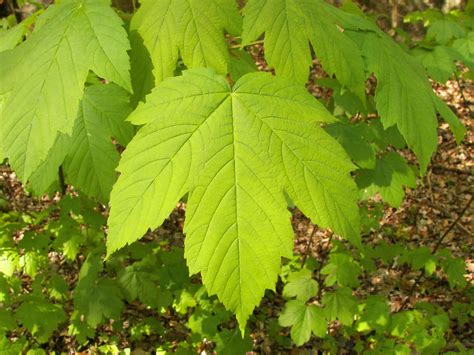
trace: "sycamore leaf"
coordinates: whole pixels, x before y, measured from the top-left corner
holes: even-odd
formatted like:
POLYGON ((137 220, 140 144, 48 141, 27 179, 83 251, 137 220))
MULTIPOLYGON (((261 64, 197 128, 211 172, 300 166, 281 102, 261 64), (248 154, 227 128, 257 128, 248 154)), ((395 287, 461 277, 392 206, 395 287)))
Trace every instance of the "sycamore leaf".
POLYGON ((12 49, 16 47, 22 39, 24 35, 26 30, 25 26, 22 22, 7 30, 0 30, 0 52, 12 49))
POLYGON ((245 354, 252 351, 253 345, 252 338, 247 333, 243 338, 237 329, 233 330, 225 329, 217 333, 215 338, 216 346, 216 352, 221 354, 238 355, 245 354))
POLYGON ((40 16, 35 30, 27 40, 11 51, 6 53, 15 60, 13 68, 0 77, 0 87, 9 90, 4 103, 2 123, 0 134, 4 152, 15 171, 23 180, 27 180, 47 156, 59 133, 71 134, 83 89, 89 70, 93 70, 97 75, 120 85, 130 91, 129 62, 127 52, 129 45, 121 20, 111 7, 108 0, 64 0, 60 4, 51 6, 40 16))
POLYGON ((329 262, 324 267, 321 271, 321 274, 326 275, 325 284, 331 286, 336 283, 341 286, 356 287, 359 285, 358 277, 361 272, 361 269, 358 263, 354 261, 351 257, 345 254, 337 253, 332 253, 329 262))
POLYGON ((328 320, 331 321, 339 320, 343 324, 348 326, 352 324, 356 308, 356 300, 352 293, 351 289, 344 287, 338 287, 335 291, 326 293, 323 297, 322 302, 325 307, 325 313, 328 320))
POLYGON ((90 327, 94 328, 107 318, 118 320, 124 305, 121 298, 122 294, 120 289, 116 283, 109 279, 100 279, 100 272, 102 271, 101 250, 99 249, 90 253, 80 270, 78 283, 74 290, 73 298, 74 302, 74 307, 80 316, 83 316, 90 327))
POLYGON ((46 342, 60 324, 66 320, 66 314, 60 305, 50 303, 48 300, 42 297, 34 296, 29 296, 18 308, 15 315, 16 319, 27 329, 41 342, 46 342))
POLYGON ((133 134, 133 127, 124 121, 130 112, 128 101, 128 94, 122 89, 114 84, 104 85, 99 84, 88 87, 85 91, 76 120, 72 136, 68 143, 68 151, 65 161, 65 170, 67 181, 91 197, 96 197, 102 201, 107 201, 116 178, 115 170, 119 161, 119 154, 112 140, 112 135, 119 136, 124 142, 128 142, 133 134), (113 128, 115 134, 111 133, 113 128))
POLYGON ((302 270, 290 273, 288 277, 288 282, 285 286, 283 290, 283 296, 288 298, 295 297, 299 300, 306 301, 312 297, 316 296, 319 287, 317 282, 312 277, 312 272, 306 269, 302 269, 302 270))
POLYGON ((455 60, 459 56, 455 50, 450 47, 444 46, 437 46, 431 50, 418 48, 412 53, 418 58, 419 58, 430 76, 435 80, 441 83, 445 83, 452 75, 456 70, 455 60))
POLYGON ((456 116, 453 111, 449 108, 447 104, 434 94, 433 95, 437 110, 442 117, 449 125, 451 130, 454 134, 458 144, 461 144, 467 131, 466 128, 456 116))
POLYGON ((399 207, 401 204, 405 195, 404 187, 416 188, 416 177, 412 168, 407 163, 405 159, 396 152, 388 152, 376 160, 376 165, 374 170, 361 170, 357 176, 356 181, 360 189, 363 198, 368 198, 379 192, 384 200, 394 207, 399 207))
POLYGON ((131 265, 122 270, 118 275, 118 281, 121 286, 128 301, 132 301, 136 299, 140 299, 144 303, 153 307, 158 307, 159 291, 156 281, 156 275, 144 270, 141 270, 133 265, 131 265))
POLYGON ((167 0, 163 1, 143 0, 140 8, 132 19, 131 30, 137 32, 142 38, 144 46, 148 51, 154 66, 155 81, 159 82, 173 75, 180 55, 186 67, 212 67, 221 74, 227 74, 228 51, 224 35, 224 29, 233 32, 239 32, 239 17, 235 1, 231 0, 167 0))
POLYGON ((156 88, 129 118, 134 124, 146 124, 131 141, 123 155, 118 169, 121 174, 111 193, 111 211, 109 219, 108 254, 140 238, 150 228, 157 228, 171 212, 180 198, 189 192, 185 230, 185 254, 191 274, 200 272, 210 294, 217 294, 227 308, 235 312, 243 330, 248 317, 263 295, 265 289, 274 287, 280 267, 280 258, 292 254, 292 233, 284 190, 298 207, 318 225, 329 228, 358 244, 359 220, 354 185, 349 173, 354 168, 341 146, 320 127, 318 121, 329 122, 335 119, 304 88, 264 73, 246 74, 230 89, 225 79, 207 69, 185 71, 183 76, 166 80, 156 88))
POLYGON ((271 2, 263 0, 250 0, 244 9, 243 38, 243 43, 247 44, 257 39, 265 32, 264 46, 265 50, 265 56, 270 66, 275 68, 277 75, 282 75, 303 84, 308 81, 309 68, 312 64, 310 48, 310 42, 326 70, 331 75, 335 74, 340 82, 346 87, 358 94, 361 98, 365 99, 364 84, 365 78, 364 65, 359 48, 341 30, 327 5, 324 1, 316 0, 276 0, 271 2))
POLYGON ((357 331, 362 332, 368 332, 372 330, 384 330, 388 326, 390 317, 390 310, 386 300, 384 297, 376 295, 371 295, 365 300, 361 306, 362 310, 356 324, 357 331))
POLYGON ((427 34, 427 39, 436 41, 438 43, 444 45, 453 39, 460 38, 465 36, 465 30, 456 22, 448 20, 442 19, 443 20, 438 20, 431 23, 428 29, 427 34))
POLYGON ((474 31, 470 31, 466 37, 456 40, 453 44, 453 48, 460 54, 463 61, 471 70, 474 70, 474 31))
POLYGON ((432 90, 427 80, 423 69, 414 58, 405 53, 397 44, 373 34, 368 34, 366 38, 364 50, 370 70, 375 73, 378 80, 376 91, 376 106, 385 129, 396 124, 410 147, 415 153, 420 161, 421 171, 424 172, 437 146, 437 125, 436 112, 432 96, 432 90))
POLYGON ((327 324, 324 312, 321 308, 315 305, 306 305, 304 301, 298 300, 292 300, 287 303, 279 318, 279 324, 284 327, 291 327, 291 338, 298 347, 309 341, 312 332, 319 337, 324 337, 326 333, 327 324))

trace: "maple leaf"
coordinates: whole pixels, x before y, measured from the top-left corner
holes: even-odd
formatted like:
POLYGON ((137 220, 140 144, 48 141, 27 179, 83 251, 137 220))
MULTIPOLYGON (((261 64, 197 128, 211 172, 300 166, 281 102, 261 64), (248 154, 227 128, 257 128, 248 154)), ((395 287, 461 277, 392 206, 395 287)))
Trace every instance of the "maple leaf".
POLYGON ((56 304, 51 303, 45 298, 37 296, 29 296, 18 308, 15 315, 16 319, 36 337, 41 342, 46 342, 60 324, 66 320, 66 314, 61 306, 56 304))
POLYGON ((133 127, 124 121, 131 110, 128 103, 129 98, 127 92, 113 84, 105 85, 97 84, 87 88, 82 99, 72 134, 72 138, 68 140, 67 155, 65 159, 65 172, 68 182, 75 186, 89 196, 96 197, 102 201, 107 201, 111 190, 116 178, 115 170, 119 161, 119 155, 112 141, 112 135, 126 145, 133 135, 133 127))
POLYGON ((298 300, 292 300, 287 303, 279 318, 279 325, 286 327, 291 327, 291 337, 297 346, 300 346, 307 342, 310 338, 312 333, 320 337, 324 337, 326 333, 327 324, 324 312, 321 308, 315 305, 306 305, 304 301, 298 300))
POLYGON ((280 267, 281 257, 292 255, 292 231, 283 191, 287 192, 298 207, 318 225, 330 228, 358 245, 359 218, 354 187, 350 172, 354 167, 339 144, 319 126, 319 122, 331 122, 335 119, 302 87, 274 77, 267 73, 246 74, 230 89, 225 79, 208 69, 184 71, 184 76, 166 80, 156 88, 128 119, 134 124, 145 124, 127 147, 118 168, 121 174, 111 193, 111 211, 109 219, 108 254, 138 239, 150 228, 156 228, 168 216, 182 196, 189 192, 185 230, 185 254, 191 274, 200 272, 210 294, 217 294, 225 305, 236 313, 243 330, 248 317, 263 295, 265 289, 274 287, 280 267))
POLYGON ((265 56, 270 66, 275 68, 277 75, 282 75, 303 84, 308 81, 309 68, 312 64, 310 48, 310 42, 313 47, 325 70, 331 75, 335 74, 340 82, 346 87, 350 88, 365 101, 364 80, 365 82, 364 63, 360 51, 356 44, 344 34, 327 4, 318 0, 276 0, 271 2, 263 0, 250 0, 244 9, 243 38, 243 43, 248 44, 252 41, 257 39, 265 32, 264 46, 265 50, 265 56))
POLYGON ((318 289, 318 284, 312 277, 312 271, 305 269, 299 271, 290 273, 288 277, 288 282, 285 286, 283 291, 283 295, 288 298, 295 297, 300 300, 306 301, 312 297, 316 296, 318 289))
POLYGON ((339 253, 332 253, 329 262, 324 267, 321 271, 321 274, 327 275, 325 282, 328 287, 337 283, 342 286, 357 287, 359 284, 358 277, 361 271, 360 266, 349 256, 345 254, 339 253))
POLYGON ((4 94, 4 103, 0 135, 5 155, 16 172, 23 180, 27 180, 35 170, 45 159, 56 140, 58 133, 71 134, 88 72, 92 70, 99 76, 120 85, 126 89, 131 91, 128 54, 129 44, 120 19, 110 6, 108 0, 64 0, 60 4, 51 6, 39 18, 34 32, 27 40, 11 51, 3 52, 2 66, 5 60, 9 62, 10 70, 0 77, 0 95, 4 94))
POLYGON ((357 176, 356 181, 361 191, 361 197, 368 198, 379 192, 384 200, 394 207, 400 207, 405 195, 404 187, 416 188, 416 177, 414 171, 407 163, 404 158, 395 152, 389 152, 376 159, 376 165, 374 170, 361 170, 357 176))
POLYGON ((356 300, 352 293, 351 289, 344 287, 339 287, 333 292, 329 292, 324 295, 322 301, 325 307, 325 312, 326 316, 329 321, 335 321, 337 318, 342 324, 350 326, 353 323, 356 305, 356 300))
MULTIPOLYGON (((231 0, 167 0, 163 1, 145 0, 133 18, 130 27, 131 31, 139 35, 133 41, 142 42, 148 52, 154 68, 153 73, 157 83, 168 77, 173 76, 179 56, 187 68, 200 67, 211 67, 221 74, 227 74, 228 50, 224 34, 225 30, 236 33, 240 32, 241 20, 235 1, 231 0)), ((144 73, 149 65, 143 53, 135 59, 138 72, 144 73)), ((144 83, 137 81, 137 86, 145 85, 149 87, 150 83, 144 83)))
POLYGON ((126 91, 114 84, 96 84, 86 88, 80 104, 71 137, 59 133, 55 143, 48 153, 47 159, 39 166, 31 176, 29 181, 35 193, 40 194, 59 188, 57 182, 58 176, 57 172, 59 167, 63 165, 67 183, 71 184, 89 196, 106 202, 117 176, 115 170, 119 160, 119 154, 112 140, 112 136, 123 145, 127 144, 134 134, 134 127, 125 120, 131 110, 129 103, 129 96, 126 91))

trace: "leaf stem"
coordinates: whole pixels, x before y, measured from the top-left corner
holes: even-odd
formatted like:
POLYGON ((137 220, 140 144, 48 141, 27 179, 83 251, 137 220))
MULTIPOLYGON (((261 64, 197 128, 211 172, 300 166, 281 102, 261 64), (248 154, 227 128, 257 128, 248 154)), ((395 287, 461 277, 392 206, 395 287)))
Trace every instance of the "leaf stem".
POLYGON ((245 45, 239 44, 232 45, 228 48, 233 49, 240 49, 251 46, 262 44, 264 43, 264 40, 256 40, 258 41, 251 42, 245 45))

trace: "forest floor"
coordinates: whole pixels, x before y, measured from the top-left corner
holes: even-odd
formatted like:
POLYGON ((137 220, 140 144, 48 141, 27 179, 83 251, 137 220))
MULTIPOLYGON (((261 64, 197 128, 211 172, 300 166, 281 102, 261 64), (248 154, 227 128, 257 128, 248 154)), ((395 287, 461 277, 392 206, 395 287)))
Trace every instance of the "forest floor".
MULTIPOLYGON (((385 207, 380 223, 383 227, 378 231, 364 236, 365 243, 375 243, 382 238, 391 237, 402 241, 408 246, 426 246, 432 250, 442 247, 450 249, 455 256, 462 257, 466 264, 466 279, 474 286, 474 230, 473 216, 474 206, 471 202, 473 196, 474 116, 474 87, 471 82, 451 80, 444 85, 435 85, 434 88, 438 95, 446 101, 457 114, 469 131, 462 144, 458 146, 446 123, 441 123, 439 130, 439 148, 425 176, 418 178, 417 188, 406 191, 406 197, 400 209, 385 207)), ((459 301, 463 293, 452 291, 441 278, 425 277, 418 271, 411 271, 403 267, 379 268, 376 273, 362 275, 361 285, 356 292, 361 296, 378 293, 388 297, 392 311, 396 312, 403 307, 409 309, 421 300, 440 305, 444 310, 449 310, 453 302, 459 301)), ((331 232, 317 229, 313 234, 314 226, 299 211, 295 211, 293 217, 295 236, 294 251, 306 257, 311 256, 318 260, 325 259, 330 248, 331 232)), ((4 197, 14 210, 26 212, 37 212, 56 202, 59 197, 51 199, 46 196, 40 199, 31 198, 26 195, 22 186, 7 166, 1 166, 0 171, 0 182, 4 197)), ((159 235, 166 235, 174 245, 182 245, 184 237, 182 231, 185 209, 181 205, 158 231, 159 235)), ((278 347, 258 323, 251 335, 254 341, 254 351, 268 353, 277 351, 278 347)), ((455 327, 449 335, 448 344, 454 344, 459 340, 467 348, 474 348, 474 329, 467 324, 461 327, 455 327)), ((263 299, 260 310, 270 315, 278 315, 285 301, 280 297, 275 297, 271 300, 263 299)), ((141 318, 140 310, 131 305, 123 313, 135 318, 141 318)), ((72 282, 76 280, 79 269, 66 271, 77 274, 67 277, 72 282)), ((408 150, 402 153, 412 162, 416 161, 413 155, 408 150)), ((145 342, 140 344, 140 349, 147 349, 152 345, 145 342)), ((123 335, 124 345, 129 345, 126 340, 127 336, 126 331, 123 335)), ((91 350, 101 344, 99 339, 97 344, 91 345, 91 350)), ((58 263, 57 268, 60 269, 66 264, 58 263)), ((318 345, 307 343, 308 347, 318 345)))

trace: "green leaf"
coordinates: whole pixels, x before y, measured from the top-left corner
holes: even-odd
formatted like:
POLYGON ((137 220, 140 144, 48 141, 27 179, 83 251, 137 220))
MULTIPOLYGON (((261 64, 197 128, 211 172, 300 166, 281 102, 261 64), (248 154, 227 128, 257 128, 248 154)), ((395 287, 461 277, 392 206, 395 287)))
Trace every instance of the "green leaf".
POLYGON ((140 238, 149 229, 158 227, 170 213, 183 195, 189 191, 185 229, 185 253, 191 274, 200 272, 210 294, 217 294, 226 307, 236 313, 242 327, 267 288, 274 287, 280 267, 280 258, 292 254, 292 233, 284 189, 302 211, 321 227, 328 227, 357 244, 359 225, 354 184, 349 174, 353 167, 342 148, 318 125, 318 121, 334 121, 333 117, 302 87, 263 73, 249 74, 241 78, 231 91, 224 78, 209 70, 184 71, 184 76, 166 80, 156 88, 129 118, 134 124, 146 124, 133 139, 124 153, 118 169, 122 173, 112 191, 109 223, 108 254, 140 238))
POLYGON ((317 295, 318 289, 318 284, 312 277, 312 271, 305 269, 295 272, 291 272, 288 277, 288 282, 285 286, 283 290, 283 296, 288 298, 297 297, 295 298, 302 301, 306 301, 313 297, 317 295))
POLYGON ((406 250, 401 256, 399 260, 400 263, 408 263, 412 268, 416 270, 425 269, 427 275, 431 275, 436 269, 437 262, 436 257, 432 254, 430 249, 424 246, 410 250, 406 250))
POLYGON ((419 58, 430 76, 435 80, 441 83, 445 83, 453 74, 456 70, 455 60, 457 59, 457 55, 456 51, 449 47, 445 46, 437 46, 431 50, 419 49, 414 52, 414 55, 419 58))
POLYGON ((15 315, 16 319, 26 328, 42 343, 47 341, 60 324, 66 320, 66 314, 60 305, 50 303, 49 301, 41 297, 29 295, 23 303, 18 308, 15 315))
POLYGON ((347 326, 351 325, 354 320, 354 317, 356 309, 356 304, 357 302, 350 289, 346 287, 338 287, 335 291, 326 293, 322 298, 322 302, 325 307, 324 311, 328 320, 331 321, 339 320, 342 324, 347 326))
POLYGON ((461 38, 456 40, 453 44, 453 48, 459 52, 464 63, 472 70, 474 70, 474 33, 472 30, 465 38, 461 38))
POLYGON ((0 30, 0 52, 12 49, 16 47, 25 35, 25 24, 21 23, 7 30, 0 30))
POLYGON ((458 257, 459 258, 451 258, 447 260, 447 261, 443 263, 443 268, 446 273, 448 277, 448 281, 451 288, 456 288, 457 286, 460 290, 466 286, 467 282, 465 278, 466 270, 466 264, 463 259, 458 257))
POLYGON ((257 71, 257 67, 252 56, 248 52, 244 51, 232 51, 230 54, 230 58, 228 66, 229 68, 229 73, 232 79, 236 81, 246 74, 257 71))
POLYGON ((312 332, 319 337, 325 337, 327 325, 323 310, 319 307, 315 305, 306 305, 304 301, 298 300, 292 300, 287 302, 279 318, 279 324, 284 327, 291 327, 291 338, 298 347, 309 341, 312 332))
POLYGON ((118 275, 118 282, 121 286, 128 301, 130 302, 136 299, 140 299, 144 303, 153 307, 158 307, 159 291, 155 275, 147 271, 141 270, 133 265, 131 265, 122 270, 118 275))
POLYGON ((325 284, 331 286, 336 283, 341 286, 356 287, 359 285, 358 277, 361 272, 361 269, 358 263, 353 260, 353 258, 345 254, 339 253, 332 253, 329 261, 327 265, 321 270, 321 274, 326 275, 325 284))
POLYGON ((87 325, 93 328, 108 318, 116 320, 119 320, 123 308, 122 295, 121 291, 117 284, 109 279, 101 279, 99 274, 102 270, 101 259, 101 249, 91 252, 82 266, 80 272, 78 282, 73 295, 74 303, 74 307, 78 314, 86 319, 87 325))
POLYGON ((375 149, 370 143, 370 131, 367 125, 363 123, 355 125, 353 124, 347 124, 338 122, 327 126, 325 128, 331 135, 335 137, 358 166, 370 169, 375 167, 376 159, 375 149))
POLYGON ((251 351, 253 347, 253 343, 252 339, 248 334, 243 337, 237 329, 233 330, 225 329, 218 333, 215 340, 216 344, 216 352, 221 354, 238 355, 245 354, 251 351))
POLYGON ((412 168, 407 163, 404 158, 395 152, 388 152, 376 160, 376 165, 374 170, 361 170, 356 177, 356 181, 360 189, 363 198, 368 198, 379 192, 384 200, 394 207, 399 207, 401 204, 405 195, 404 187, 416 188, 416 177, 412 168))
POLYGON ((415 153, 419 159, 421 171, 424 173, 437 146, 437 127, 436 112, 432 96, 432 91, 423 69, 415 58, 411 57, 390 39, 380 37, 375 34, 366 34, 364 38, 363 52, 366 57, 370 71, 374 72, 378 82, 376 90, 376 106, 381 118, 384 128, 386 129, 396 124, 399 130, 404 137, 408 145, 415 153))
POLYGON ((386 300, 384 297, 376 295, 377 296, 370 296, 364 301, 362 305, 362 310, 359 319, 357 320, 356 329, 359 332, 368 332, 372 330, 380 330, 382 331, 388 326, 390 318, 390 310, 386 300))
POLYGON ((467 131, 466 127, 464 126, 458 118, 448 106, 447 104, 434 94, 433 94, 437 110, 444 120, 449 124, 450 128, 454 134, 458 144, 462 144, 461 143, 467 131))
POLYGON ((71 134, 82 94, 89 70, 93 70, 99 77, 115 82, 130 91, 129 62, 127 52, 129 45, 121 20, 111 8, 108 0, 66 0, 57 5, 50 6, 39 18, 35 31, 28 39, 13 50, 5 53, 14 60, 13 69, 0 77, 0 87, 9 91, 4 103, 2 124, 0 134, 4 151, 14 169, 21 179, 27 180, 39 165, 45 160, 59 133, 71 134))
POLYGON ((443 19, 432 22, 430 25, 427 32, 427 40, 433 40, 440 44, 445 45, 453 39, 464 37, 466 33, 464 29, 456 22, 443 19))
POLYGON ((316 0, 277 0, 270 2, 263 0, 249 0, 244 10, 243 43, 247 44, 257 39, 265 32, 265 56, 270 66, 275 68, 277 75, 281 75, 301 83, 306 83, 308 79, 309 69, 312 63, 310 48, 310 42, 313 47, 325 70, 331 75, 335 74, 343 86, 351 89, 365 101, 364 81, 365 81, 364 65, 359 48, 342 32, 336 19, 332 15, 329 5, 322 1, 316 0))
POLYGON ((68 143, 68 153, 65 160, 65 171, 68 182, 75 186, 89 196, 96 197, 102 201, 107 201, 116 178, 115 170, 119 161, 119 154, 112 141, 112 134, 127 143, 133 135, 133 127, 124 121, 131 111, 128 102, 128 95, 124 90, 113 84, 108 85, 95 85, 88 87, 85 91, 75 123, 72 137, 68 143))
POLYGON ((198 67, 212 67, 221 74, 227 74, 228 51, 224 34, 224 29, 234 32, 239 30, 239 17, 235 1, 229 0, 212 0, 208 1, 196 0, 167 0, 163 1, 143 0, 140 8, 134 16, 131 23, 131 31, 136 31, 141 36, 143 43, 150 55, 154 68, 154 76, 157 83, 168 77, 172 76, 177 65, 178 57, 182 58, 185 66, 189 68, 198 67))

